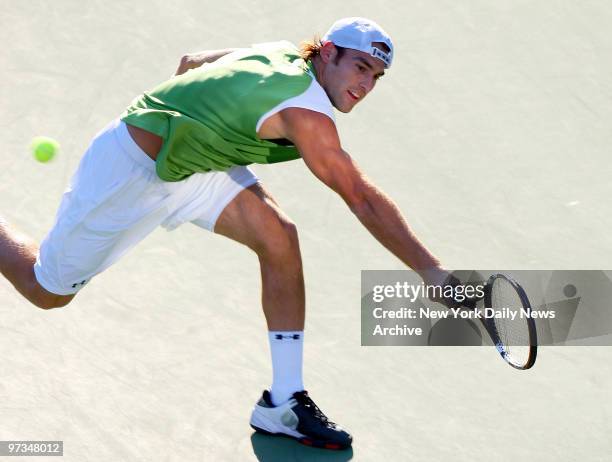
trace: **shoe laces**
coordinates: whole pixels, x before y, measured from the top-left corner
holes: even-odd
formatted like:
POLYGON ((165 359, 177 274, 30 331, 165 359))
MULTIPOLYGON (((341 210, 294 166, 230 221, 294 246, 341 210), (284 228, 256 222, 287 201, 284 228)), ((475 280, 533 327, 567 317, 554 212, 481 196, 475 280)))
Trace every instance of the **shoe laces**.
POLYGON ((294 393, 294 397, 297 402, 303 405, 306 410, 314 417, 318 420, 325 426, 333 428, 337 425, 327 418, 327 417, 314 402, 308 395, 306 391, 302 392, 294 393))

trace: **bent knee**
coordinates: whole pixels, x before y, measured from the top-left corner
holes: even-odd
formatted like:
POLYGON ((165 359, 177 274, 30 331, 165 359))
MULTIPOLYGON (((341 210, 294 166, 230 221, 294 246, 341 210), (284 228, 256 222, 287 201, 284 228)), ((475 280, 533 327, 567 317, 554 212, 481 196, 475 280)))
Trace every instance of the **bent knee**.
POLYGON ((67 298, 63 297, 61 298, 49 299, 37 300, 34 302, 35 306, 44 310, 48 310, 63 307, 69 304, 73 297, 67 298))
POLYGON ((59 295, 49 292, 37 284, 37 287, 33 290, 29 299, 36 307, 46 310, 64 307, 70 303, 76 294, 66 295, 59 295))
POLYGON ((261 256, 280 258, 290 256, 299 256, 299 240, 297 226, 293 222, 288 219, 280 216, 279 219, 267 229, 265 234, 257 245, 256 252, 261 256))

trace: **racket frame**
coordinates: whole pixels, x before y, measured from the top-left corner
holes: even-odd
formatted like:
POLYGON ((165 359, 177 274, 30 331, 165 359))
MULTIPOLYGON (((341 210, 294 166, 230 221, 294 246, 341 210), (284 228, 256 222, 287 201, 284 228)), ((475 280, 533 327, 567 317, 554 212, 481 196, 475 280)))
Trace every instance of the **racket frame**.
POLYGON ((521 302, 522 307, 526 314, 526 318, 529 342, 529 352, 527 360, 524 364, 513 362, 509 357, 505 347, 501 340, 500 335, 494 327, 494 323, 487 323, 485 318, 480 320, 485 329, 491 338, 500 356, 512 367, 521 370, 525 370, 531 368, 535 363, 537 355, 537 331, 534 319, 531 316, 532 308, 526 292, 514 279, 507 275, 501 273, 497 273, 490 276, 485 284, 484 293, 484 306, 492 308, 491 292, 494 282, 500 278, 508 282, 516 292, 521 302))

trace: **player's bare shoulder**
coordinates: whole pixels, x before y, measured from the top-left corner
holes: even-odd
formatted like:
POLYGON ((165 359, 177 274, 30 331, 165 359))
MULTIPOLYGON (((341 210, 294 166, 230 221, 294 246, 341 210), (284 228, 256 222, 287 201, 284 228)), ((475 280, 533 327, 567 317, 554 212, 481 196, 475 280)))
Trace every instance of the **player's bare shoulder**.
POLYGON ((303 155, 313 150, 321 151, 331 149, 336 150, 340 150, 340 139, 334 122, 326 115, 316 111, 300 108, 287 108, 279 113, 280 123, 286 138, 293 142, 303 155))

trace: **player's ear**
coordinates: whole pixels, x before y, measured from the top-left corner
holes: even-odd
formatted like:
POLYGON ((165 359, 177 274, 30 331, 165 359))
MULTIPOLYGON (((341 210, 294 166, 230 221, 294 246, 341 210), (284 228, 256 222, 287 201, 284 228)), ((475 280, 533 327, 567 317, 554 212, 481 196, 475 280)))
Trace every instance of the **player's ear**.
POLYGON ((320 49, 319 53, 322 60, 325 64, 327 64, 335 59, 338 51, 334 44, 330 41, 323 43, 320 49))

